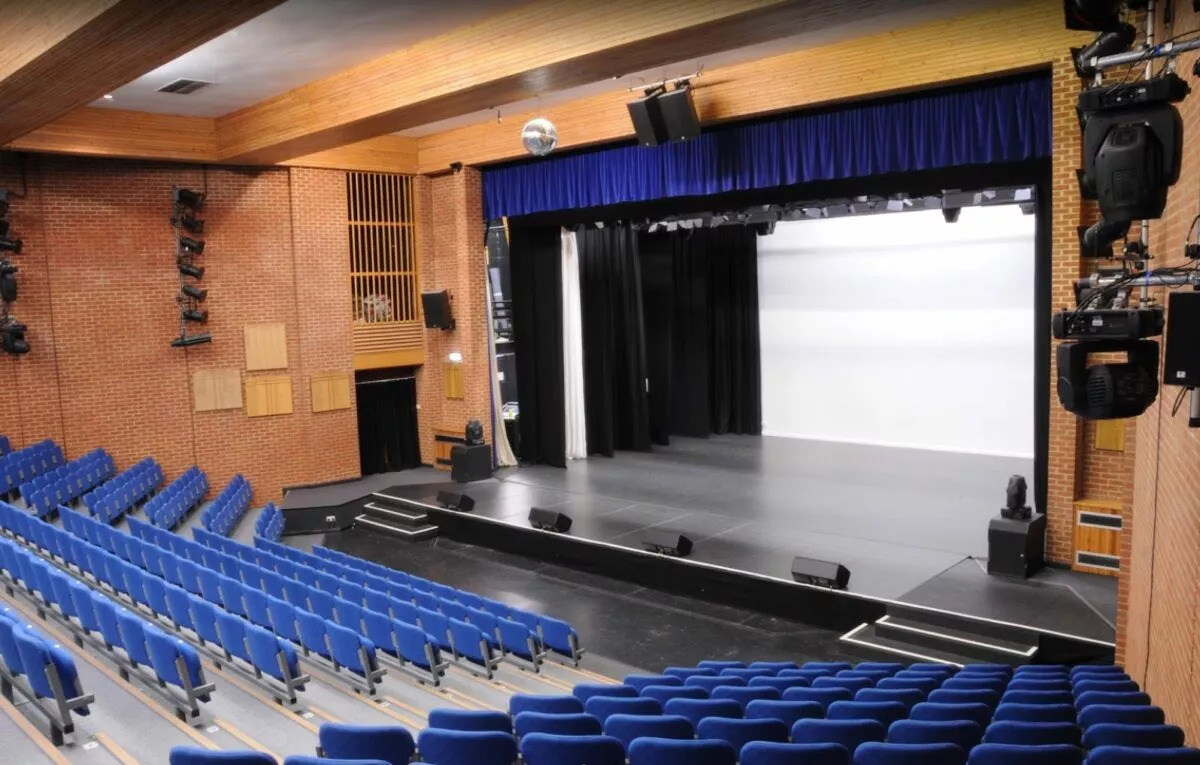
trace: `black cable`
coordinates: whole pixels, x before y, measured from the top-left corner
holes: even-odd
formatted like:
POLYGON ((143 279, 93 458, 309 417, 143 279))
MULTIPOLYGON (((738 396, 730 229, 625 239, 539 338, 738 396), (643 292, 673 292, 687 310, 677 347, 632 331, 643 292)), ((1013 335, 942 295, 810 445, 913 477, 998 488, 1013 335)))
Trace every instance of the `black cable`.
POLYGON ((1194 389, 1192 388, 1188 388, 1181 388, 1171 409, 1171 416, 1174 417, 1180 408, 1185 397, 1189 393, 1194 389))

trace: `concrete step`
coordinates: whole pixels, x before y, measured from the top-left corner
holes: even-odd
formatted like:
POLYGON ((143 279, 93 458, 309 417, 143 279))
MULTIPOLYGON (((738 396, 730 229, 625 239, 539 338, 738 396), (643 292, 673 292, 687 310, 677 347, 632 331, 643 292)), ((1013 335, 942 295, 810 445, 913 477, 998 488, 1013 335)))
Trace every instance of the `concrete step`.
POLYGON ((432 525, 426 525, 414 527, 406 525, 401 525, 364 514, 356 517, 354 523, 354 527, 360 527, 387 534, 410 541, 418 541, 438 536, 439 529, 432 525))

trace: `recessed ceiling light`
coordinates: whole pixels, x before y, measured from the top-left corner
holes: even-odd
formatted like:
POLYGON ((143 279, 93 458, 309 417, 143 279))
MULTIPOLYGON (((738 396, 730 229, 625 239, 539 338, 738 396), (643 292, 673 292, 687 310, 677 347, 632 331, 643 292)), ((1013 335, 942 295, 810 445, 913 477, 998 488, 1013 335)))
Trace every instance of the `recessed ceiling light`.
POLYGON ((104 94, 103 97, 104 100, 113 100, 114 96, 111 94, 104 94))

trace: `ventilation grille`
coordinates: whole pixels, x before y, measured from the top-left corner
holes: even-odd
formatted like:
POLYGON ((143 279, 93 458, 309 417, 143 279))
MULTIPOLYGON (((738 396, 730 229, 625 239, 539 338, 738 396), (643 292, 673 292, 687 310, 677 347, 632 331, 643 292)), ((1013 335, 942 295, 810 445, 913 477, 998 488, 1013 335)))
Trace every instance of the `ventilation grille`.
POLYGON ((1120 566, 1120 561, 1118 557, 1104 554, 1085 552, 1077 552, 1076 557, 1076 561, 1078 564, 1107 569, 1119 570, 1120 566))
POLYGON ((1118 515, 1083 512, 1078 513, 1078 521, 1079 525, 1098 527, 1116 530, 1122 529, 1122 517, 1118 515))
POLYGON ((212 82, 185 78, 179 78, 169 83, 158 89, 158 92, 173 93, 175 94, 186 95, 196 92, 198 90, 213 84, 212 82))

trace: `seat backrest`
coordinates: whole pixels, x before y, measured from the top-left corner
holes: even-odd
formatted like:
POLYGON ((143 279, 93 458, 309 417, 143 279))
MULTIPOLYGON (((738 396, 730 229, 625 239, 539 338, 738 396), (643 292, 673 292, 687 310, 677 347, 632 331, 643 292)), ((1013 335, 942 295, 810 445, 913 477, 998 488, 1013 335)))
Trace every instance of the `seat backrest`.
POLYGON ((959 746, 949 743, 917 744, 896 744, 873 742, 868 742, 861 745, 855 752, 852 762, 856 765, 963 765, 967 761, 966 754, 959 746))
POLYGON ((169 684, 183 687, 185 679, 194 688, 204 684, 204 679, 199 656, 193 647, 180 639, 169 635, 156 627, 148 625, 145 630, 146 645, 151 659, 151 665, 160 679, 169 684), (179 663, 183 663, 183 673, 179 667, 179 663))
POLYGON ((968 720, 946 721, 923 721, 906 719, 894 722, 887 730, 887 743, 917 744, 932 743, 954 743, 966 752, 981 742, 985 730, 979 723, 968 720))
POLYGON ((663 671, 664 675, 677 677, 681 680, 686 681, 689 677, 702 676, 708 676, 713 677, 717 676, 717 670, 709 668, 695 667, 680 667, 668 666, 663 671))
POLYGON ((833 703, 827 710, 827 718, 832 719, 869 719, 878 721, 886 728, 896 721, 908 716, 908 708, 900 702, 890 701, 877 702, 869 701, 842 701, 833 703))
POLYGON ((749 684, 745 679, 731 676, 693 676, 687 678, 684 683, 686 687, 697 687, 705 689, 709 693, 720 687, 744 687, 749 684))
POLYGON ((775 719, 784 723, 789 731, 794 722, 800 719, 821 718, 825 717, 825 708, 817 702, 772 700, 753 700, 745 708, 745 718, 750 719, 775 719))
POLYGON ((1008 680, 1004 677, 991 675, 981 676, 965 676, 961 675, 947 679, 940 688, 952 690, 976 690, 980 689, 994 691, 1002 694, 1008 684, 1008 680))
POLYGON ((349 629, 333 623, 326 623, 325 628, 328 637, 332 656, 336 662, 360 674, 365 674, 369 671, 374 669, 374 653, 372 645, 359 635, 358 631, 349 629))
POLYGON ((972 720, 982 725, 987 725, 992 717, 992 708, 985 704, 980 703, 966 704, 954 704, 923 702, 913 707, 909 715, 910 719, 923 720, 972 720))
POLYGON ((787 742, 789 737, 789 727, 782 722, 774 719, 737 719, 714 717, 702 719, 696 726, 697 738, 724 740, 739 752, 744 745, 751 741, 760 741, 787 742))
POLYGON ((1054 722, 1072 722, 1076 720, 1076 711, 1070 704, 1033 704, 1003 703, 997 707, 993 719, 997 721, 1054 722))
POLYGON ((587 763, 587 765, 625 765, 625 751, 620 741, 612 737, 601 735, 576 736, 541 733, 530 733, 521 739, 519 748, 523 761, 528 765, 564 765, 564 763, 587 763))
POLYGON ((737 759, 737 752, 727 742, 719 740, 684 740, 644 737, 632 741, 628 748, 628 765, 734 765, 737 759))
POLYGON ((393 765, 406 765, 414 755, 416 746, 412 736, 405 728, 398 726, 369 726, 338 723, 323 723, 318 732, 318 741, 324 756, 329 759, 352 760, 380 760, 393 765))
POLYGON ((817 688, 843 688, 854 692, 874 685, 875 681, 867 677, 851 676, 836 676, 832 677, 824 677, 816 678, 812 683, 812 687, 817 688))
POLYGON ((304 647, 325 657, 330 657, 330 648, 327 640, 326 623, 321 617, 313 613, 297 608, 294 613, 300 640, 304 647))
POLYGON ((637 689, 630 686, 615 684, 576 684, 571 693, 582 702, 586 704, 588 699, 599 696, 626 698, 635 698, 639 695, 637 689))
POLYGON ((1019 746, 1003 744, 981 744, 971 751, 969 761, 970 765, 1083 765, 1083 751, 1077 747, 1063 744, 1057 744, 1026 746, 1019 746))
POLYGON ((984 703, 993 708, 997 706, 1000 700, 1001 693, 997 690, 987 689, 947 689, 943 687, 930 693, 927 700, 933 703, 948 703, 953 704, 976 703, 984 703))
POLYGON ((782 698, 786 701, 812 701, 820 704, 825 708, 838 701, 852 701, 855 694, 851 690, 839 687, 821 688, 812 688, 792 688, 783 692, 782 698))
POLYGON ((604 734, 621 740, 622 745, 627 748, 633 740, 643 737, 689 740, 695 737, 694 726, 687 718, 673 715, 641 715, 613 714, 603 721, 604 734))
POLYGON ((1071 692, 1066 690, 1025 690, 1019 689, 1006 691, 1001 699, 1001 704, 1013 703, 1030 704, 1062 704, 1073 705, 1074 699, 1071 692))
POLYGON ((677 715, 687 718, 695 725, 702 719, 709 717, 721 717, 740 718, 744 716, 744 711, 740 704, 732 700, 696 699, 677 698, 668 701, 664 706, 665 713, 669 715, 677 715))
POLYGON ((1181 748, 1159 749, 1119 746, 1102 746, 1089 752, 1086 765, 1170 765, 1200 765, 1200 749, 1192 748, 1181 748))
POLYGON ((512 735, 493 731, 457 731, 433 728, 426 728, 419 734, 418 747, 423 761, 448 765, 511 765, 517 758, 516 742, 512 735))
POLYGON ((117 621, 122 640, 122 646, 130 659, 138 664, 148 666, 151 662, 146 646, 144 631, 147 623, 140 617, 124 608, 118 608, 117 613, 117 621))
POLYGON ((230 654, 249 663, 253 661, 246 643, 245 627, 247 623, 240 617, 230 612, 218 611, 217 616, 217 631, 222 647, 230 654))
POLYGON ((431 711, 428 716, 428 727, 451 730, 468 731, 497 731, 506 733, 513 730, 513 720, 503 712, 491 710, 472 710, 439 708, 431 711))
POLYGON ((603 724, 608 717, 615 714, 636 715, 659 715, 663 714, 662 704, 653 699, 643 697, 629 698, 602 696, 595 696, 588 699, 585 703, 585 711, 594 716, 603 724))
POLYGON ((711 699, 730 699, 738 702, 743 708, 753 700, 781 700, 781 694, 777 689, 769 687, 729 687, 723 686, 714 689, 710 694, 711 699))
POLYGON ((708 699, 708 692, 702 688, 684 686, 680 685, 662 686, 645 686, 640 693, 641 697, 652 698, 664 705, 670 700, 675 698, 708 699))
POLYGON ((1075 707, 1081 710, 1092 705, 1110 705, 1145 706, 1151 703, 1150 697, 1145 693, 1133 691, 1129 692, 1089 691, 1076 696, 1075 707))
POLYGON ((672 686, 683 686, 683 679, 669 675, 632 674, 626 676, 621 683, 636 688, 640 694, 646 687, 667 685, 672 686))
POLYGON ((509 698, 509 712, 514 718, 525 712, 536 712, 550 714, 575 714, 584 712, 583 703, 576 696, 558 695, 547 695, 515 694, 509 698))
MULTIPOLYGON (((522 712, 513 719, 513 725, 518 739, 530 733, 546 733, 558 735, 598 735, 604 732, 600 723, 594 716, 585 713, 567 714, 554 714, 539 712, 522 712)), ((690 737, 692 728, 690 722, 687 726, 690 737)), ((638 717, 637 719, 654 719, 638 717)))
POLYGON ((855 752, 857 747, 865 742, 883 742, 887 731, 879 721, 862 719, 854 720, 802 719, 792 725, 791 736, 794 743, 834 743, 844 746, 848 752, 855 752))
POLYGON ((850 755, 843 746, 836 744, 808 744, 761 742, 750 742, 743 747, 739 756, 739 765, 850 765, 850 755))
POLYGON ((1090 726, 1084 734, 1082 743, 1084 748, 1089 750, 1104 746, 1119 746, 1149 748, 1179 748, 1184 746, 1184 731, 1175 725, 1130 725, 1107 723, 1090 726))
POLYGON ((892 689, 875 687, 862 689, 855 694, 854 701, 867 702, 900 702, 908 709, 923 701, 926 695, 923 691, 915 689, 892 689))
POLYGON ((1086 729, 1095 724, 1102 723, 1141 724, 1153 724, 1157 725, 1165 723, 1165 714, 1161 707, 1149 705, 1143 706, 1110 705, 1101 704, 1090 706, 1079 711, 1077 720, 1080 727, 1086 729))
POLYGON ((269 754, 251 751, 214 751, 204 748, 177 746, 170 750, 169 757, 169 765, 279 765, 274 757, 269 754))
POLYGON ((1020 745, 1066 744, 1076 746, 1080 745, 1080 728, 1072 722, 1010 721, 995 721, 988 726, 983 739, 984 743, 1020 745))

